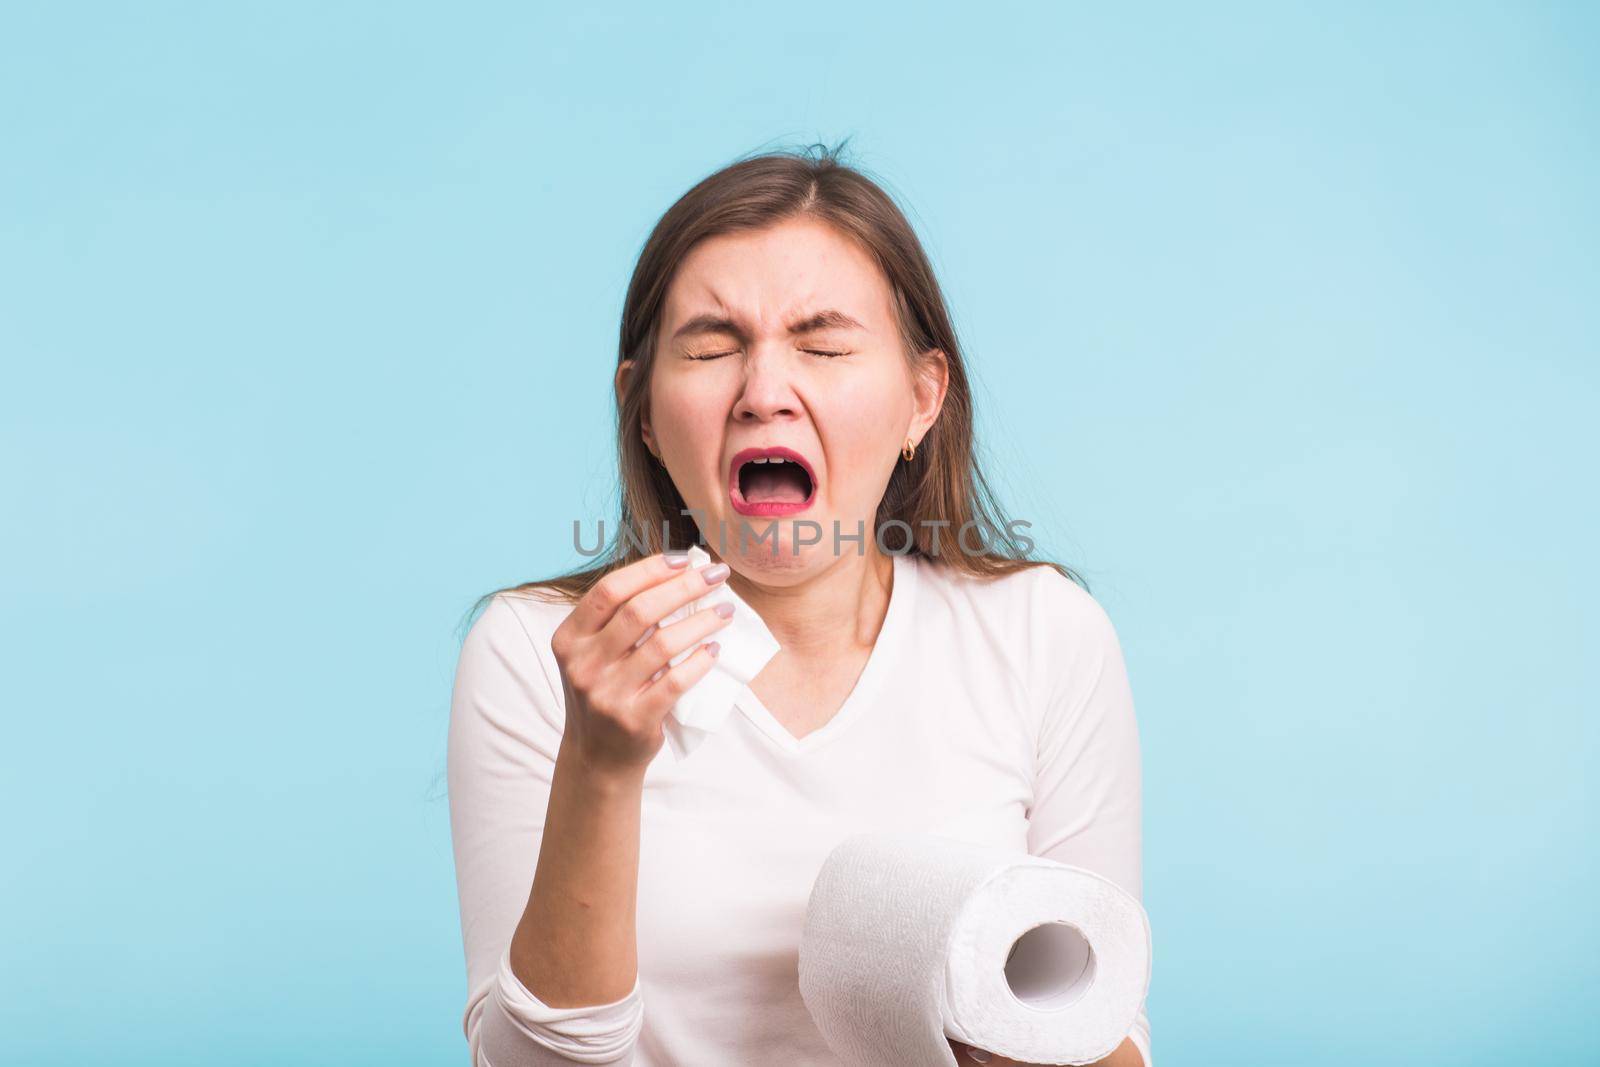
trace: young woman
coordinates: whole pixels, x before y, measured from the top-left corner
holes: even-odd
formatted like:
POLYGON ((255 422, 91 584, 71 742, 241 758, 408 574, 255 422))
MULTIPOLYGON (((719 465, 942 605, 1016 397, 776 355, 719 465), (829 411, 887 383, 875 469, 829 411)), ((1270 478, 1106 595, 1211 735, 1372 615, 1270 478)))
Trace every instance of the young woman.
MULTIPOLYGON (((464 1024, 474 1064, 507 1067, 577 1063, 688 1067, 837 1064, 805 1009, 797 982, 798 947, 808 894, 825 856, 845 836, 867 830, 918 830, 1010 847, 1095 871, 1141 895, 1141 799, 1137 727, 1119 642, 1105 612, 1062 566, 1030 559, 1016 526, 1002 521, 974 459, 972 398, 941 290, 909 223, 879 186, 825 151, 747 158, 701 181, 666 212, 642 251, 625 299, 616 379, 623 526, 602 566, 492 594, 461 648, 450 724, 448 779, 469 991, 464 1024), (677 698, 713 668, 725 615, 709 608, 657 625, 725 581, 782 647, 744 689, 725 725, 680 761, 664 751, 663 723, 677 698), (703 542, 716 562, 689 568, 685 549, 703 542)), ((1102 1064, 1149 1065, 1149 1026, 1142 1010, 1126 1040, 1102 1064)), ((999 1055, 950 1043, 961 1062, 1012 1063, 999 1055)))

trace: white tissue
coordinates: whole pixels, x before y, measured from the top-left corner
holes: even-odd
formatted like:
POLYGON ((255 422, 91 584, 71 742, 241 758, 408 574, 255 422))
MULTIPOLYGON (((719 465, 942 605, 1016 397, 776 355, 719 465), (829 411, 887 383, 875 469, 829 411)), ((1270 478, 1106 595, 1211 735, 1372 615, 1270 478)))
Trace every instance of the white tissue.
POLYGON ((827 856, 810 894, 799 950, 799 985, 804 1003, 831 1048, 848 1067, 957 1067, 946 1037, 1029 1064, 1084 1064, 1105 1057, 1130 1033, 1148 990, 1151 933, 1141 904, 1114 883, 1093 873, 1019 852, 929 834, 877 833, 849 837, 827 856))
MULTIPOLYGON (((709 671, 680 696, 664 723, 665 737, 676 758, 681 761, 724 724, 740 693, 781 649, 761 618, 724 581, 711 588, 706 594, 666 616, 659 625, 664 626, 719 603, 732 603, 736 609, 728 624, 672 658, 671 665, 679 664, 709 639, 721 645, 709 671)), ((710 562, 710 555, 697 544, 688 548, 689 568, 698 568, 710 562)))

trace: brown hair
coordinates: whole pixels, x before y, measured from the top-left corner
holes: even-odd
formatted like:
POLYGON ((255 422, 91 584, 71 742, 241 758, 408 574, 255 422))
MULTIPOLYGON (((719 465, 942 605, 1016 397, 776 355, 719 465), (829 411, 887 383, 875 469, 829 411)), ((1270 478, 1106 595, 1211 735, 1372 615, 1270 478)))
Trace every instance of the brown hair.
MULTIPOLYGON (((874 521, 874 531, 895 519, 910 525, 912 543, 906 553, 931 558, 974 576, 991 577, 1046 564, 1087 589, 1084 579, 1062 564, 1030 557, 1005 521, 975 456, 971 392, 949 312, 929 261, 908 220, 885 191, 860 171, 839 161, 842 143, 831 150, 822 145, 745 157, 701 180, 666 211, 643 246, 627 290, 621 321, 618 361, 635 360, 616 411, 621 521, 599 564, 485 594, 480 605, 500 592, 527 592, 549 599, 576 601, 610 571, 669 548, 683 549, 700 542, 700 533, 668 473, 642 442, 641 415, 647 398, 660 315, 677 266, 697 243, 713 236, 763 228, 801 216, 823 221, 858 243, 876 260, 888 279, 907 357, 917 368, 932 349, 943 351, 948 367, 948 386, 943 408, 908 462, 897 462, 874 521), (970 522, 986 534, 982 552, 950 551, 944 547, 970 522), (931 524, 942 523, 938 553, 930 553, 931 524)), ((885 535, 884 542, 899 547, 906 535, 885 535)))

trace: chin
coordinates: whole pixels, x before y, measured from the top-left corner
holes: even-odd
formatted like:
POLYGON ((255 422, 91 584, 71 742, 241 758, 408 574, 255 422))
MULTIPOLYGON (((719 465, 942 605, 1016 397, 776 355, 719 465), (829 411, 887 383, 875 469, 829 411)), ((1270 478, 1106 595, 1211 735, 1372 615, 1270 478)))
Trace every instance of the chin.
MULTIPOLYGON (((708 538, 709 546, 743 575, 765 581, 776 581, 781 584, 784 576, 802 576, 818 569, 832 558, 830 527, 825 524, 823 538, 819 543, 799 545, 798 552, 794 544, 795 528, 793 521, 782 519, 761 519, 736 515, 727 524, 727 544, 724 552, 714 538, 708 538), (741 521, 749 532, 743 545, 738 541, 741 521), (777 547, 772 544, 773 536, 768 532, 776 526, 777 547), (768 535, 766 540, 755 540, 762 534, 768 535)), ((804 532, 808 535, 812 532, 808 527, 804 532)))

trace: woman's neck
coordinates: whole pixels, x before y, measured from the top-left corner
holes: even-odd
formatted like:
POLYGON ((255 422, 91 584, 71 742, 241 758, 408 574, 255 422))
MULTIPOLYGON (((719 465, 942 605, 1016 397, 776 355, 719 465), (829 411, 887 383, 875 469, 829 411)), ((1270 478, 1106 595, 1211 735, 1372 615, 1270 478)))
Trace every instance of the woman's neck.
POLYGON ((801 659, 824 658, 848 648, 872 647, 884 620, 892 592, 894 561, 873 545, 861 556, 849 552, 827 560, 827 565, 798 584, 787 586, 764 585, 752 582, 736 572, 729 578, 731 589, 759 614, 762 620, 784 650, 801 659))

